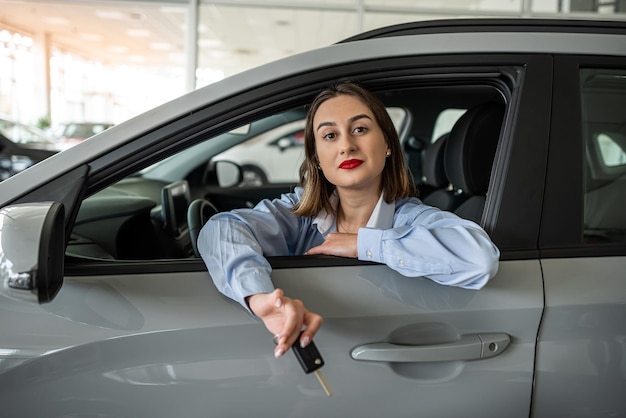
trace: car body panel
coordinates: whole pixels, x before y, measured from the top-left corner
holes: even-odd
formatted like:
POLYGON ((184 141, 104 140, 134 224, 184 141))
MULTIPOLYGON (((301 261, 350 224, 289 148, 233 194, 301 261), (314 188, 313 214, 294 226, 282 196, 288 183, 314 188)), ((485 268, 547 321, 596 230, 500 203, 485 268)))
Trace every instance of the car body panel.
POLYGON ((615 290, 624 288, 624 268, 626 257, 602 257, 584 258, 572 259, 550 259, 541 261, 544 279, 546 305, 537 347, 536 395, 534 399, 533 413, 538 416, 622 416, 626 408, 626 399, 624 395, 626 372, 626 297, 624 293, 615 290))
MULTIPOLYGON (((306 298, 308 305, 327 319, 315 341, 327 364, 323 371, 335 394, 328 400, 313 375, 305 375, 291 353, 278 361, 271 356, 272 338, 246 311, 217 293, 205 273, 87 277, 68 277, 56 300, 43 306, 23 306, 19 329, 11 329, 16 361, 42 347, 29 336, 54 328, 42 355, 0 374, 3 410, 37 414, 38 406, 27 402, 34 390, 50 415, 80 414, 172 416, 172 404, 185 405, 185 416, 239 416, 272 409, 278 416, 340 416, 347 413, 369 416, 387 413, 393 416, 413 416, 412 405, 428 416, 450 416, 464 411, 468 415, 499 416, 528 416, 533 374, 534 343, 542 309, 541 273, 537 262, 503 262, 498 277, 482 291, 446 288, 423 279, 409 279, 382 266, 295 269, 276 269, 272 276, 274 282, 295 297, 306 298), (515 336, 505 351, 492 359, 418 364, 358 361, 349 359, 351 349, 364 343, 387 341, 406 344, 434 344, 455 341, 460 335, 500 331, 515 336), (427 401, 443 390, 457 401, 443 405, 427 401), (376 395, 384 390, 397 404, 381 404, 376 395), (482 407, 483 397, 499 399, 486 414, 482 407), (242 395, 251 393, 258 402, 238 402, 242 395), (97 392, 98 401, 90 401, 97 392)), ((3 322, 18 307, 1 300, 3 322)))

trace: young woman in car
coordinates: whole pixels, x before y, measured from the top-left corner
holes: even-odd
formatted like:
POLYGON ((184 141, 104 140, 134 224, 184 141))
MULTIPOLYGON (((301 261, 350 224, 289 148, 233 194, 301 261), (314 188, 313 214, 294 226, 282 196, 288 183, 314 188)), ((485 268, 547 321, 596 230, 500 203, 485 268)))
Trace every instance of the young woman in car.
POLYGON ((305 133, 305 160, 300 171, 301 187, 279 199, 262 201, 254 209, 242 209, 217 214, 209 220, 200 233, 198 247, 218 290, 238 302, 263 321, 266 327, 276 338, 275 357, 280 357, 295 342, 304 327, 299 344, 306 347, 323 323, 322 317, 308 310, 301 301, 289 297, 280 289, 275 289, 270 278, 271 268, 265 257, 271 256, 323 254, 355 258, 382 263, 404 275, 413 277, 424 276, 438 283, 472 289, 481 289, 497 272, 499 251, 482 228, 470 221, 421 203, 411 176, 406 167, 397 133, 383 103, 370 92, 353 83, 340 83, 321 92, 314 100, 307 115, 305 133))

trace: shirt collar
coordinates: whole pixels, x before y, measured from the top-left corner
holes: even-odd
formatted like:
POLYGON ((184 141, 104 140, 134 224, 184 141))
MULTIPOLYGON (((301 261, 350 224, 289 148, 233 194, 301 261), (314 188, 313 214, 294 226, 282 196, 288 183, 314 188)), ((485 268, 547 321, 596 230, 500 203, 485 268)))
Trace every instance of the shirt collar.
MULTIPOLYGON (((390 229, 393 224, 393 219, 395 211, 395 204, 386 202, 383 197, 382 193, 365 227, 379 229, 390 229)), ((324 236, 331 232, 335 232, 337 231, 336 227, 335 216, 326 212, 324 209, 313 219, 313 223, 317 226, 318 231, 324 236)), ((336 210, 338 203, 338 195, 336 189, 330 197, 331 206, 336 210)))

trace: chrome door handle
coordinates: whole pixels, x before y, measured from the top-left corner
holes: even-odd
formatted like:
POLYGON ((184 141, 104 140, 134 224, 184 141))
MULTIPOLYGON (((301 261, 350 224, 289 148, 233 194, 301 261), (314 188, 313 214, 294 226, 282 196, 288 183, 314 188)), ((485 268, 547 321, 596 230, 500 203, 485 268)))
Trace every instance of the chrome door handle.
POLYGON ((498 355, 506 349, 510 342, 510 336, 505 333, 481 333, 477 334, 464 335, 457 341, 449 343, 429 345, 406 345, 387 343, 375 343, 358 346, 351 351, 351 357, 356 360, 387 362, 433 362, 486 359, 498 355))

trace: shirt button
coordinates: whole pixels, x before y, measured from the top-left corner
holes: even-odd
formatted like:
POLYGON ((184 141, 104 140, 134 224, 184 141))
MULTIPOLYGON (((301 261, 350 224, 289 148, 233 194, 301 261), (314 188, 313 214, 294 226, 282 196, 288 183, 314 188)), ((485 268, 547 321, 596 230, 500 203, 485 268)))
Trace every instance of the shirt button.
POLYGON ((402 259, 399 260, 399 265, 402 266, 406 265, 405 264, 404 260, 402 259))
POLYGON ((373 256, 372 252, 369 249, 366 253, 366 256, 371 259, 373 256))

